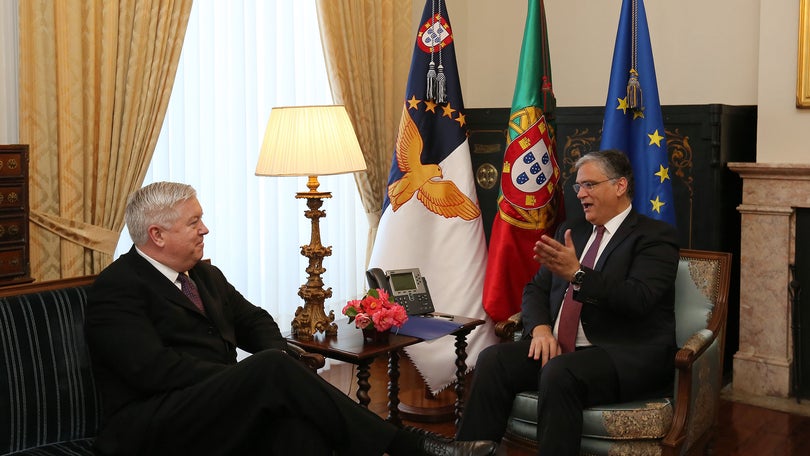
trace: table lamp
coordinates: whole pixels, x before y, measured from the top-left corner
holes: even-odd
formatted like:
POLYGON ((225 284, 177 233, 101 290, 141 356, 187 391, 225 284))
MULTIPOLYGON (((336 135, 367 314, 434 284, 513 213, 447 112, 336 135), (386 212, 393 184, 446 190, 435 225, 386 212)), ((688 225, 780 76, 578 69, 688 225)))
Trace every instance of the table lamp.
POLYGON ((311 219, 311 237, 309 245, 301 245, 301 254, 310 260, 307 267, 308 279, 299 289, 298 295, 304 300, 304 306, 297 309, 291 325, 291 336, 310 341, 317 332, 324 332, 328 335, 338 334, 333 310, 327 316, 324 309, 324 300, 332 296, 331 288, 324 289, 321 274, 326 270, 322 265, 324 257, 331 255, 331 247, 321 245, 319 219, 326 216, 321 208, 324 198, 331 198, 331 193, 318 191, 319 184, 317 176, 355 172, 365 170, 366 165, 354 130, 344 106, 340 105, 319 106, 276 107, 272 109, 266 129, 255 172, 256 176, 308 176, 307 187, 309 191, 296 193, 296 198, 306 199, 308 209, 304 213, 306 218, 311 219))

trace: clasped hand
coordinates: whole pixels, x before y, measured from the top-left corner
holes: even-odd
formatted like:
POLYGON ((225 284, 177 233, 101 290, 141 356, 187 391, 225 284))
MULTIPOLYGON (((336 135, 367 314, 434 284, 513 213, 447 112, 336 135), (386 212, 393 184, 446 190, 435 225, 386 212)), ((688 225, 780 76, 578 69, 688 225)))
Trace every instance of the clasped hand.
MULTIPOLYGON (((574 273, 579 270, 580 265, 571 236, 571 230, 566 230, 564 237, 565 244, 560 243, 551 237, 544 235, 536 242, 533 249, 534 253, 533 259, 548 269, 551 273, 569 281, 573 278, 574 273)), ((553 336, 552 329, 549 325, 539 325, 532 329, 532 337, 528 357, 541 361, 543 367, 548 360, 560 354, 561 348, 558 342, 553 336)))

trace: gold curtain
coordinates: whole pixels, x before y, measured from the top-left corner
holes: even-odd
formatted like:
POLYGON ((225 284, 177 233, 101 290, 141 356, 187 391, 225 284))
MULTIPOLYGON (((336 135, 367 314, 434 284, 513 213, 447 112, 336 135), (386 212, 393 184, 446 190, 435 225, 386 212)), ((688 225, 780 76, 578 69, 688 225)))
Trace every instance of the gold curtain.
POLYGON ((354 126, 368 168, 366 173, 356 173, 356 181, 370 225, 366 261, 370 254, 381 215, 381 208, 386 188, 397 129, 404 99, 404 94, 415 37, 415 29, 412 23, 412 0, 317 0, 318 17, 334 102, 345 105, 354 126))
POLYGON ((97 273, 110 263, 123 225, 125 201, 128 195, 142 184, 164 119, 193 0, 26 0, 19 3, 20 46, 20 141, 30 145, 30 240, 31 274, 37 281, 97 273))

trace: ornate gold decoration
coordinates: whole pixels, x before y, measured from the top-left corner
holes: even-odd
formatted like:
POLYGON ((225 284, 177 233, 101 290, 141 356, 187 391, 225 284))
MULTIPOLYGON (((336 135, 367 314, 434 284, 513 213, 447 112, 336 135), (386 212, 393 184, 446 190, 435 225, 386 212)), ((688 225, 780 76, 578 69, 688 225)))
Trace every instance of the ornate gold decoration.
POLYGON ((484 163, 477 168, 476 171, 475 176, 477 184, 482 188, 488 190, 494 188, 498 181, 498 171, 496 167, 489 163, 484 163))
POLYGON ((321 244, 319 225, 319 219, 326 216, 325 211, 320 209, 324 198, 331 198, 331 192, 317 192, 319 184, 316 176, 310 176, 307 185, 310 192, 296 192, 296 199, 306 199, 308 208, 305 212, 305 217, 311 220, 311 237, 310 244, 301 247, 301 254, 309 259, 309 263, 306 269, 308 276, 307 282, 300 287, 298 294, 305 302, 303 307, 299 306, 291 323, 291 332, 294 337, 304 340, 311 340, 316 332, 324 332, 328 335, 337 335, 337 326, 334 322, 335 318, 334 311, 330 311, 328 316, 324 310, 324 300, 332 296, 331 287, 324 290, 321 276, 326 270, 322 265, 324 257, 331 255, 331 247, 326 247, 321 244))
POLYGON ((627 438, 629 436, 636 438, 640 437, 652 439, 662 438, 670 428, 673 416, 673 407, 670 401, 654 401, 646 404, 644 409, 621 410, 611 411, 602 411, 603 424, 607 435, 617 439, 627 438))
POLYGON ((810 0, 800 0, 798 43, 797 87, 796 106, 800 108, 810 108, 810 0))
POLYGON ((689 193, 690 201, 694 194, 693 183, 694 179, 692 175, 693 165, 693 151, 689 141, 689 137, 681 133, 677 127, 674 131, 666 130, 668 152, 670 160, 671 169, 674 169, 674 173, 687 188, 689 193))
POLYGON ((601 132, 593 133, 587 128, 581 130, 577 128, 573 133, 565 138, 563 153, 563 162, 560 167, 562 174, 562 180, 564 181, 569 177, 574 174, 574 165, 579 158, 588 153, 598 149, 601 132))

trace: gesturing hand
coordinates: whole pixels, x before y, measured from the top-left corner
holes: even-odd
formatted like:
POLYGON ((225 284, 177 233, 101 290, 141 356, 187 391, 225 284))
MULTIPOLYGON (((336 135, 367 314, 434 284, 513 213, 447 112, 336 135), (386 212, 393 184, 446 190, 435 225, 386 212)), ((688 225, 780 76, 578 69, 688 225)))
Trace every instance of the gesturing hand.
POLYGON ((533 259, 546 267, 553 274, 570 281, 574 274, 580 267, 580 265, 571 236, 571 229, 565 231, 564 237, 565 245, 544 234, 535 244, 533 249, 534 253, 533 259))

